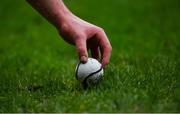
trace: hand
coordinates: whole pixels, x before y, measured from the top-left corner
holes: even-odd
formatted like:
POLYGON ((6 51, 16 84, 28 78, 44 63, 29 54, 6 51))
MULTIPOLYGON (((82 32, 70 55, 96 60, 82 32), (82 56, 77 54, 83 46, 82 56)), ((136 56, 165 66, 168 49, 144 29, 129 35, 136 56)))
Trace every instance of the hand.
POLYGON ((87 50, 90 49, 93 57, 97 59, 101 59, 102 65, 104 67, 109 63, 110 55, 111 57, 111 52, 112 48, 108 39, 103 29, 84 21, 72 14, 68 9, 63 2, 63 0, 27 0, 35 9, 51 23, 57 28, 60 34, 63 38, 67 42, 76 46, 79 57, 82 62, 87 62, 88 54, 87 50))
POLYGON ((74 15, 69 15, 64 18, 63 22, 59 28, 59 32, 65 41, 71 44, 76 46, 77 52, 79 56, 80 61, 84 63, 86 63, 88 58, 88 51, 86 50, 90 49, 91 51, 92 57, 102 61, 102 66, 105 67, 109 62, 111 54, 112 48, 110 43, 103 29, 101 29, 101 28, 91 24, 79 18, 74 15))

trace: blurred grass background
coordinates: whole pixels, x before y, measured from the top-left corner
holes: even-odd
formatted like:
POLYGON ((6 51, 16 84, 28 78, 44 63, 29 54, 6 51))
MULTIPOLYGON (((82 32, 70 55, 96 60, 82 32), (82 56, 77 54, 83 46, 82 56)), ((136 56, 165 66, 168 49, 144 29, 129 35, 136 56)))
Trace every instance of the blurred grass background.
POLYGON ((56 30, 24 1, 17 1, 3 0, 0 4, 0 112, 179 112, 180 102, 180 56, 179 52, 180 46, 180 22, 180 13, 179 0, 117 0, 113 1, 105 0, 100 1, 94 0, 87 1, 81 0, 66 0, 65 3, 74 13, 83 19, 104 28, 112 44, 113 50, 111 62, 105 73, 105 77, 100 86, 86 90, 83 90, 74 77, 74 71, 77 60, 77 56, 74 47, 67 44, 61 39, 56 30))

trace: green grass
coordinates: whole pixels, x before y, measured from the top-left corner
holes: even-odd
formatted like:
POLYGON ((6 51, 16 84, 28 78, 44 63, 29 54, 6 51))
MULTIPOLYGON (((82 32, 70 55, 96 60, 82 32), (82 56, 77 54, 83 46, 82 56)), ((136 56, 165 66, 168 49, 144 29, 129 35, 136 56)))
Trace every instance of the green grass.
POLYGON ((180 15, 179 0, 116 0, 112 1, 106 0, 99 1, 95 0, 70 0, 65 1, 67 5, 75 14, 88 21, 104 28, 107 33, 113 47, 113 51, 110 65, 105 71, 105 78, 99 86, 85 90, 81 86, 76 80, 74 71, 77 60, 77 56, 74 47, 67 44, 59 37, 55 29, 36 12, 24 1, 17 1, 5 0, 0 2, 0 93, 0 112, 180 112, 180 56, 179 52, 180 48, 180 15))

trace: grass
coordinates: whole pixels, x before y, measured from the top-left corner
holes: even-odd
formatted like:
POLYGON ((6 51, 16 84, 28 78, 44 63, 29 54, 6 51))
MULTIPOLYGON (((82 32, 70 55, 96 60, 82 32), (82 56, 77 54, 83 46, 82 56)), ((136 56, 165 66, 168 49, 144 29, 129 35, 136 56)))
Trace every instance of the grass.
POLYGON ((88 21, 104 28, 107 33, 113 47, 113 51, 110 65, 105 71, 105 77, 101 84, 97 87, 91 88, 84 90, 76 80, 74 71, 77 60, 77 56, 74 47, 67 44, 59 37, 55 29, 37 13, 24 1, 14 1, 6 0, 1 2, 0 7, 0 84, 0 112, 180 112, 180 56, 179 52, 180 46, 180 25, 179 0, 118 0, 112 1, 106 0, 100 1, 94 0, 86 1, 82 0, 68 1, 64 1, 67 5, 75 14, 88 21))

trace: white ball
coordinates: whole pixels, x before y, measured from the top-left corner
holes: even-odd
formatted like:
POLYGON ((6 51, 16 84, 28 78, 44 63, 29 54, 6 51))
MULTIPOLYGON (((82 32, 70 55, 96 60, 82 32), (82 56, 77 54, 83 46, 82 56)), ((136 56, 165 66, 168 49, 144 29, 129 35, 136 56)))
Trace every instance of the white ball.
POLYGON ((94 85, 100 82, 103 77, 103 69, 101 63, 95 59, 91 58, 88 58, 88 59, 87 63, 83 64, 84 63, 79 62, 76 67, 76 77, 78 81, 79 79, 79 81, 87 86, 90 85, 94 85))

